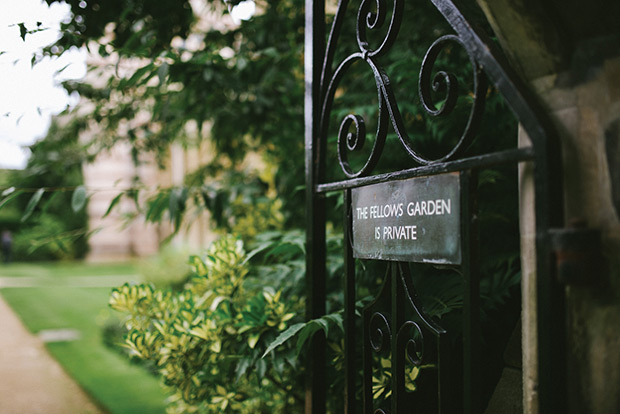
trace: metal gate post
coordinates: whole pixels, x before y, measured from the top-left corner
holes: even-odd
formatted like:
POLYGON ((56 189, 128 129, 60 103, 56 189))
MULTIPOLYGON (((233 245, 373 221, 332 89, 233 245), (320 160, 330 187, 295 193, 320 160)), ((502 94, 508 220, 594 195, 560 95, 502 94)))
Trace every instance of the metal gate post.
MULTIPOLYGON (((307 291, 306 316, 308 320, 323 316, 325 312, 325 217, 324 198, 316 194, 315 189, 322 172, 321 164, 323 160, 323 145, 318 141, 320 116, 320 91, 321 63, 324 55, 325 9, 324 0, 306 0, 305 26, 305 134, 306 204, 306 277, 307 291)), ((318 331, 314 336, 310 344, 306 367, 306 393, 305 414, 320 414, 325 412, 326 391, 325 382, 325 339, 322 331, 318 331)))

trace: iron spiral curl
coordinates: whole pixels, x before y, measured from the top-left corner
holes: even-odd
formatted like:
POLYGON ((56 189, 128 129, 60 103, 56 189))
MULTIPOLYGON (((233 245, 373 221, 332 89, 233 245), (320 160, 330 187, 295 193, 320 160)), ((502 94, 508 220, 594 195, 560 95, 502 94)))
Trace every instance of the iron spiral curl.
POLYGON ((422 365, 424 356, 424 336, 420 327, 418 324, 412 321, 406 321, 401 327, 397 335, 397 338, 399 349, 404 351, 407 358, 412 365, 419 367, 422 365))
MULTIPOLYGON (((366 162, 358 171, 354 171, 349 162, 349 152, 359 151, 364 147, 366 140, 366 129, 364 120, 359 114, 348 114, 341 123, 338 138, 338 159, 342 170, 348 178, 355 178, 365 175, 374 168, 382 152, 387 134, 388 117, 385 108, 385 101, 381 93, 381 86, 377 83, 379 106, 379 118, 374 143, 366 162), (349 131, 354 126, 355 132, 349 131)), ((366 60, 361 53, 355 53, 345 59, 336 70, 330 82, 326 95, 326 99, 322 115, 322 133, 324 137, 327 133, 328 125, 328 118, 334 98, 335 93, 346 71, 357 61, 364 61, 369 64, 373 72, 377 73, 378 69, 371 60, 366 60)), ((376 75, 376 82, 380 82, 376 75)))
POLYGON ((393 0, 393 10, 392 15, 387 32, 380 44, 375 50, 370 47, 367 35, 367 30, 376 30, 380 28, 385 24, 387 12, 387 4, 386 0, 374 0, 375 8, 375 12, 371 11, 373 0, 363 0, 361 4, 358 12, 356 29, 358 46, 363 53, 365 58, 381 55, 389 49, 394 42, 399 30, 402 19, 402 13, 404 6, 404 0, 393 0))
POLYGON ((362 149, 364 145, 366 132, 363 118, 360 116, 351 114, 344 119, 339 132, 339 147, 342 147, 346 145, 346 149, 350 151, 358 151, 362 149), (348 132, 352 123, 355 127, 355 133, 348 132))
POLYGON ((391 345, 391 333, 388 320, 381 312, 375 312, 371 317, 369 326, 370 334, 370 344, 374 352, 379 353, 386 350, 389 350, 391 345))
POLYGON ((431 82, 432 69, 441 50, 450 40, 458 41, 458 37, 451 35, 442 37, 434 42, 428 50, 421 67, 419 82, 419 93, 422 104, 426 112, 433 116, 442 116, 451 113, 455 106, 458 96, 458 80, 454 74, 443 71, 437 71, 431 82), (431 91, 431 85, 434 92, 445 91, 445 98, 443 106, 438 109, 433 101, 431 91))
POLYGON ((360 115, 351 114, 346 116, 341 124, 338 137, 338 156, 341 167, 348 175, 355 175, 349 164, 348 153, 351 151, 359 151, 363 149, 366 139, 366 130, 364 120, 360 115), (355 126, 355 131, 350 133, 351 126, 355 126))
MULTIPOLYGON (((465 43, 457 35, 446 35, 437 39, 428 49, 421 66, 419 77, 419 93, 421 102, 426 112, 433 117, 446 116, 452 112, 456 105, 458 97, 458 80, 454 74, 440 70, 432 77, 433 68, 440 53, 449 43, 455 43, 467 51, 465 43), (432 97, 431 89, 436 92, 445 92, 444 104, 438 109, 432 97)), ((487 86, 487 78, 469 51, 468 55, 473 71, 473 101, 465 128, 455 146, 443 157, 433 160, 426 160, 427 163, 447 161, 461 154, 469 145, 473 139, 480 123, 484 109, 487 86)), ((408 142, 403 144, 409 146, 408 142)))

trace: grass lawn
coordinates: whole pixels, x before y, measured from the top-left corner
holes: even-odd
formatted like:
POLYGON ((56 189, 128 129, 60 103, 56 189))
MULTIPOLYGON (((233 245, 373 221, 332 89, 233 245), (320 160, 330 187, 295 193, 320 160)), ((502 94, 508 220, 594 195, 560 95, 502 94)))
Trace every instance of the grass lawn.
POLYGON ((131 262, 95 264, 75 261, 77 262, 45 262, 0 264, 0 277, 54 277, 61 278, 79 276, 105 276, 128 275, 135 275, 137 272, 136 265, 131 262))
MULTIPOLYGON (((101 325, 112 318, 117 318, 116 313, 108 308, 107 303, 111 289, 99 287, 51 286, 46 283, 44 287, 31 287, 7 288, 0 290, 1 294, 31 332, 36 333, 42 330, 53 329, 74 329, 80 331, 81 339, 67 342, 51 342, 46 345, 50 352, 73 378, 100 404, 113 414, 161 413, 165 411, 164 394, 158 380, 139 367, 130 363, 124 358, 105 346, 102 341, 101 325)), ((135 268, 130 264, 99 265, 63 263, 59 264, 15 264, 0 267, 0 276, 60 278, 68 280, 74 277, 116 275, 120 274, 127 275, 135 274, 135 268)))

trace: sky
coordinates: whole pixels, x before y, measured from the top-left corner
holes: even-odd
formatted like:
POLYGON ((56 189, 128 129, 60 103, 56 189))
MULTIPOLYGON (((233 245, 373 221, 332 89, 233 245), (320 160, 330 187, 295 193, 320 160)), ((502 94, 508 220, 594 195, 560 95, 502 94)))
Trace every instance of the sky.
POLYGON ((52 43, 59 37, 59 22, 68 15, 69 7, 65 4, 55 4, 49 7, 40 0, 0 0, 0 89, 0 168, 24 168, 29 151, 21 147, 33 144, 36 140, 44 136, 49 126, 52 116, 77 103, 79 96, 70 96, 59 86, 59 82, 68 79, 78 79, 84 76, 86 71, 86 52, 73 50, 56 59, 47 58, 31 67, 32 54, 52 43), (26 35, 25 41, 21 39, 18 24, 23 22, 28 30, 37 28, 37 22, 41 22, 40 28, 45 28, 37 33, 26 35), (59 75, 55 73, 67 65, 59 75))
MULTIPOLYGON (((66 51, 60 58, 46 58, 32 67, 31 62, 32 55, 60 38, 59 23, 69 15, 69 6, 63 3, 49 6, 41 0, 0 0, 0 82, 0 169, 6 168, 19 169, 25 167, 29 153, 27 146, 44 137, 51 122, 51 118, 68 107, 76 105, 79 99, 79 95, 70 96, 59 84, 64 80, 82 78, 86 73, 86 52, 77 50, 66 51), (27 34, 24 41, 20 36, 19 23, 24 23, 27 29, 31 30, 37 28, 37 22, 41 22, 40 28, 45 29, 32 34, 27 34)), ((233 17, 238 20, 250 18, 256 8, 252 1, 244 1, 232 11, 233 17)))

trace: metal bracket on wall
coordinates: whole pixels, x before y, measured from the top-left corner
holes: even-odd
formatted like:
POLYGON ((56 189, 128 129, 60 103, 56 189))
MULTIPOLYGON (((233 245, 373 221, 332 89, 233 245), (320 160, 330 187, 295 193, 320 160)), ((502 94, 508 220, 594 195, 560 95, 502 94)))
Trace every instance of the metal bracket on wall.
POLYGON ((602 253, 601 234, 600 230, 577 225, 566 228, 556 229, 550 229, 550 238, 552 250, 555 256, 556 272, 558 280, 563 285, 594 286, 602 285, 606 270, 606 262, 602 253))

